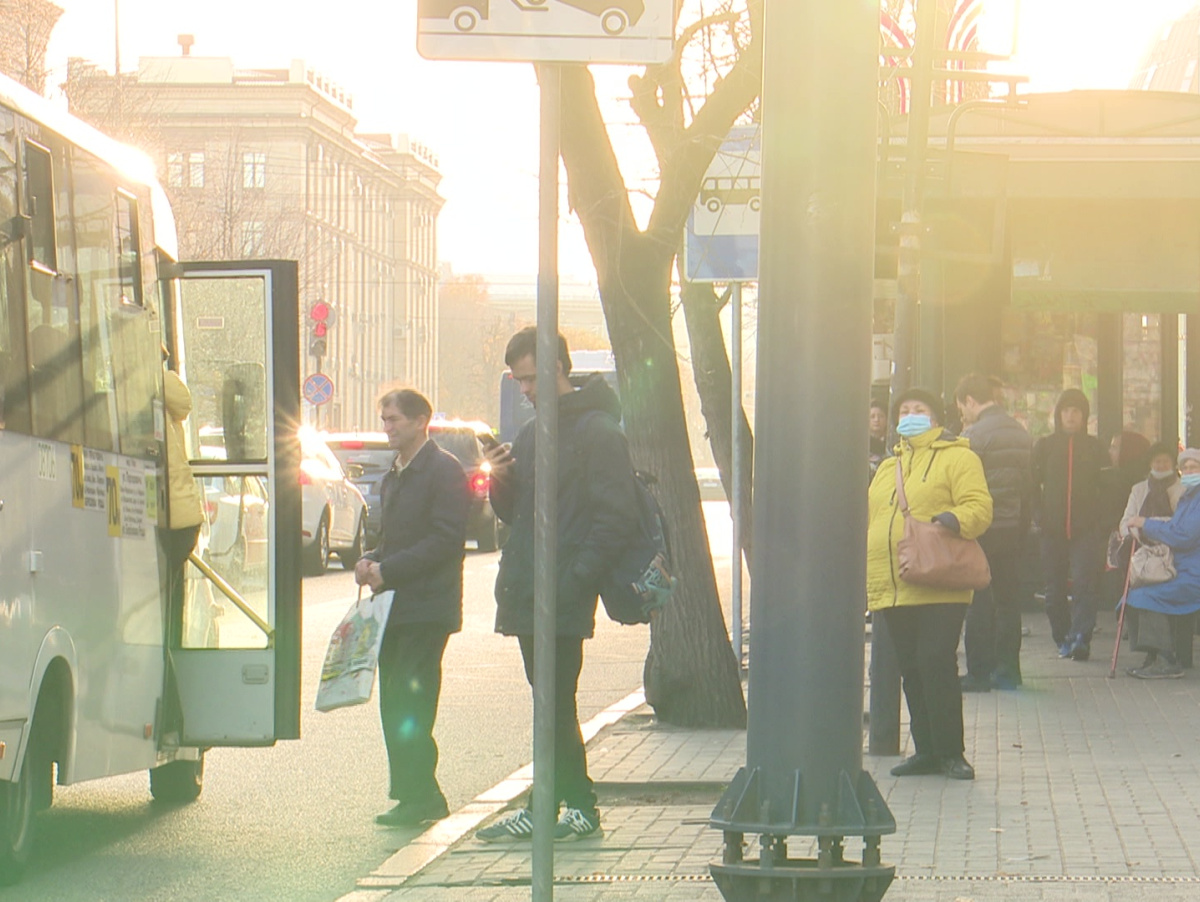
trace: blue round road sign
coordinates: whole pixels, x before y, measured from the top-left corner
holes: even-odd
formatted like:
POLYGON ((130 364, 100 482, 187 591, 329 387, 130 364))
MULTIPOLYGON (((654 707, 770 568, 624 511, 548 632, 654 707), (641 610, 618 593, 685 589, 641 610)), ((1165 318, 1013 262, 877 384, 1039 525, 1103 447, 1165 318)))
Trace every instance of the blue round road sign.
POLYGON ((309 376, 305 379, 302 389, 305 399, 315 406, 319 406, 331 400, 334 390, 333 383, 328 376, 322 373, 318 373, 309 376))

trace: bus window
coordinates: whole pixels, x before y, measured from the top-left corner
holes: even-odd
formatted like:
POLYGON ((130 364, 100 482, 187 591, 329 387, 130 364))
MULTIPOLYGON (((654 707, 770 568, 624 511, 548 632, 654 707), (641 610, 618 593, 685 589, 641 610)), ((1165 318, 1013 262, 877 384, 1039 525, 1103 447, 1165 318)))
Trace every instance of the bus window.
POLYGON ((28 433, 30 429, 26 372, 25 333, 22 321, 22 270, 25 262, 20 259, 20 234, 16 229, 18 181, 17 172, 14 116, 10 111, 0 108, 0 223, 14 223, 13 229, 0 240, 0 428, 28 433))
POLYGON ((57 259, 55 235, 55 218, 51 153, 46 149, 27 140, 25 147, 27 190, 27 212, 31 219, 32 246, 29 250, 29 259, 52 271, 57 271, 57 259))
POLYGON ((73 209, 75 258, 79 300, 84 384, 84 444, 103 450, 115 450, 114 432, 117 421, 111 320, 120 290, 114 238, 117 217, 113 175, 97 159, 81 152, 75 152, 73 167, 73 209))
POLYGON ((118 191, 116 201, 116 242, 119 271, 120 299, 122 303, 143 305, 141 283, 138 218, 137 202, 134 197, 123 191, 118 191))

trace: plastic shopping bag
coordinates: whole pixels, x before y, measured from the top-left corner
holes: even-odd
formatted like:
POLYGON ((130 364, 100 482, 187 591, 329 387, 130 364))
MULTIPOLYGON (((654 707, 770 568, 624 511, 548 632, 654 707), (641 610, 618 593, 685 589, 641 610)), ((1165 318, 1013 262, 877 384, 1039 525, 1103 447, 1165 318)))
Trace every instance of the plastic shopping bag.
POLYGON ((393 597, 393 591, 386 591, 355 601, 331 637, 323 666, 315 706, 318 711, 329 711, 339 708, 361 704, 370 700, 375 679, 379 652, 393 597))

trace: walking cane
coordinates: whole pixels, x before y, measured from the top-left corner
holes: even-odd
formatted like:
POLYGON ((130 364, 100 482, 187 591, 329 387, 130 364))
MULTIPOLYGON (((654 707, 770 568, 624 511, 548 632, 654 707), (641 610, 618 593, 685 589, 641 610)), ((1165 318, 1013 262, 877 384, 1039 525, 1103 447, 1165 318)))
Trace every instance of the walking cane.
POLYGON ((1120 644, 1122 637, 1125 618, 1128 592, 1129 592, 1133 553, 1137 550, 1137 540, 1131 536, 1132 542, 1130 550, 1130 557, 1125 578, 1123 591, 1120 602, 1116 637, 1111 662, 1110 672, 1108 676, 1111 680, 1115 678, 1120 644))

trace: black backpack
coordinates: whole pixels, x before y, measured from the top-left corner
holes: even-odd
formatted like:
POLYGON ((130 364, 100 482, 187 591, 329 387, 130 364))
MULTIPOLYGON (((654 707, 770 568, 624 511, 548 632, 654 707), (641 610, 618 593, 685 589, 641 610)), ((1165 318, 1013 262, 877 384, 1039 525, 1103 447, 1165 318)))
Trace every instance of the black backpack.
MULTIPOLYGON (((668 528, 663 510, 648 487, 656 481, 651 475, 635 470, 632 474, 638 506, 637 514, 638 528, 621 551, 616 562, 601 584, 600 596, 609 618, 619 623, 628 625, 650 623, 652 615, 670 600, 678 581, 670 572, 670 552, 668 528)), ((577 434, 581 434, 584 422, 589 418, 586 414, 580 418, 576 426, 577 434)), ((581 453, 586 446, 584 442, 578 441, 581 453)))

